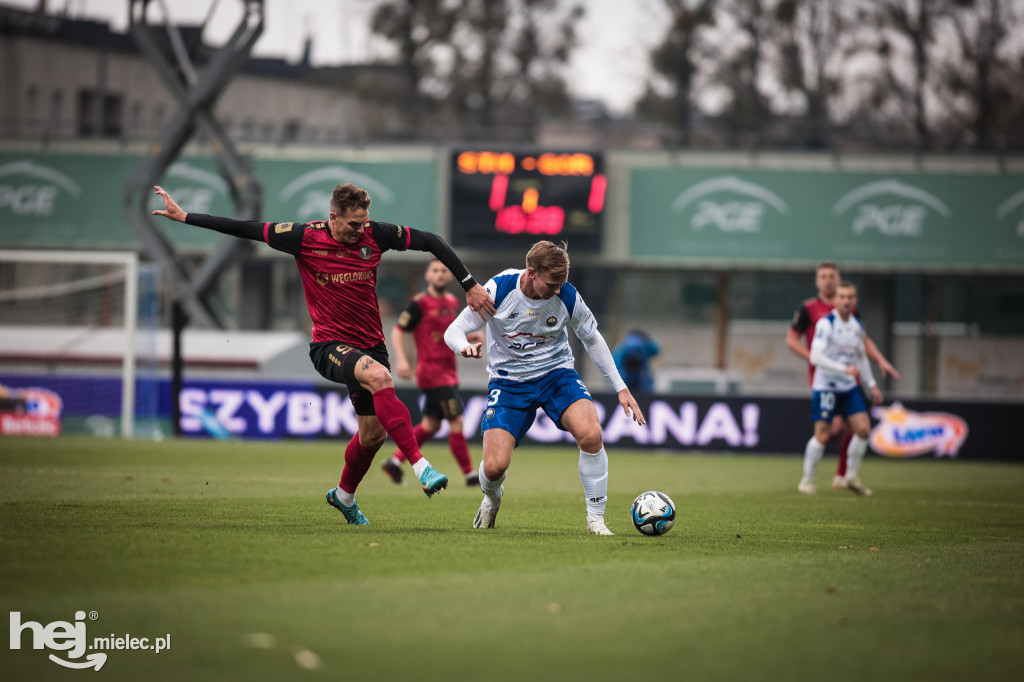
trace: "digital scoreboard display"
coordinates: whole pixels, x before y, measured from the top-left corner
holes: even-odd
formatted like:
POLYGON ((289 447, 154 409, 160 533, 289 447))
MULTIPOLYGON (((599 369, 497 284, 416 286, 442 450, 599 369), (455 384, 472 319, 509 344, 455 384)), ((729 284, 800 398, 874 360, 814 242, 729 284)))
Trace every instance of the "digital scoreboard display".
POLYGON ((466 149, 451 152, 450 195, 451 242, 454 246, 495 250, 511 250, 522 256, 534 242, 544 239, 559 243, 564 239, 569 243, 569 252, 599 252, 602 245, 602 233, 607 183, 602 157, 599 153, 543 150, 513 151, 466 149))

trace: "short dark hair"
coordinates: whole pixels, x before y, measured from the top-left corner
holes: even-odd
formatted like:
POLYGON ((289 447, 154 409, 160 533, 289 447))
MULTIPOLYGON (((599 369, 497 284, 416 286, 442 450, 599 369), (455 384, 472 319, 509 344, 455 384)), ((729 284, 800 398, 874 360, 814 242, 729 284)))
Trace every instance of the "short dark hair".
POLYGON ((837 263, 830 261, 822 261, 817 265, 816 271, 823 269, 830 269, 835 270, 838 274, 839 270, 839 267, 837 263))
POLYGON ((842 280, 838 286, 838 288, 853 288, 856 292, 857 288, 853 282, 847 280, 842 280))
POLYGON ((567 248, 567 243, 563 241, 561 247, 549 241, 544 240, 535 243, 529 251, 526 257, 526 264, 528 268, 532 268, 536 272, 547 272, 557 276, 567 276, 570 264, 567 248))
POLYGON ((351 183, 338 184, 333 191, 331 201, 331 210, 337 213, 343 213, 353 209, 361 209, 368 210, 371 200, 367 191, 351 183))

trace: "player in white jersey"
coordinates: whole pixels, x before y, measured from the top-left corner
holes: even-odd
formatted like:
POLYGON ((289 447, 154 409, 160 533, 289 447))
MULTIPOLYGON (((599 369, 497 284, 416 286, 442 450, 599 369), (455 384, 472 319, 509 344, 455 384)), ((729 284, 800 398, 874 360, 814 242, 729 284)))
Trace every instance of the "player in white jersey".
POLYGON ((642 426, 647 422, 616 368, 610 350, 597 328, 596 320, 574 287, 568 283, 569 258, 565 249, 547 241, 539 241, 527 253, 525 270, 507 269, 487 282, 485 288, 495 300, 496 312, 488 321, 467 307, 444 333, 447 345, 463 357, 482 358, 482 343, 470 343, 466 335, 486 325, 489 381, 487 407, 480 426, 483 432, 483 455, 479 475, 484 497, 473 523, 476 528, 493 528, 503 493, 503 484, 513 451, 532 424, 539 406, 560 429, 570 432, 580 448, 579 470, 586 498, 588 533, 612 536, 603 519, 607 498, 608 457, 604 448, 601 428, 593 400, 575 369, 566 328, 571 327, 617 394, 625 413, 642 426))
POLYGON ((858 384, 858 378, 871 391, 874 404, 881 404, 882 398, 865 352, 863 323, 851 313, 856 303, 856 288, 852 283, 843 281, 838 287, 835 298, 835 309, 816 323, 809 360, 816 368, 812 386, 813 393, 811 418, 814 423, 814 433, 805 448, 803 477, 798 486, 799 493, 813 494, 817 491, 814 476, 830 434, 830 426, 834 415, 843 415, 854 434, 849 449, 844 485, 859 495, 870 495, 871 491, 861 484, 858 474, 861 463, 866 452, 870 423, 863 395, 858 384))

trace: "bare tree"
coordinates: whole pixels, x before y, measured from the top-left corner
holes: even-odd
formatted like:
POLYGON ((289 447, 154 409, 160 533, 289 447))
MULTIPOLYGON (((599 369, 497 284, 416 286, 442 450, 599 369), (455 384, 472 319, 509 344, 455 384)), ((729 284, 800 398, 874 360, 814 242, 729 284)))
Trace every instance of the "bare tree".
POLYGON ((408 125, 412 126, 430 120, 432 108, 428 93, 439 88, 435 81, 444 79, 443 69, 439 61, 439 55, 451 44, 457 21, 457 5, 447 0, 389 0, 379 4, 374 11, 371 21, 371 30, 388 39, 397 46, 399 64, 406 70, 411 87, 407 95, 409 101, 402 103, 401 109, 405 112, 408 125))
POLYGON ((1021 110, 1021 84, 1024 80, 1024 7, 1018 0, 944 0, 943 5, 948 14, 949 30, 958 49, 942 60, 940 93, 948 97, 952 105, 942 124, 954 142, 985 150, 1022 140, 1021 121, 1012 114, 1021 110))
POLYGON ((711 80, 728 92, 728 102, 719 118, 725 128, 731 144, 736 145, 745 142, 755 147, 761 144, 770 119, 770 109, 761 89, 761 80, 765 76, 766 60, 766 45, 772 32, 772 18, 765 10, 766 0, 719 0, 715 5, 715 22, 720 32, 734 35, 739 40, 723 41, 715 45, 709 55, 708 74, 711 80))
POLYGON ((784 92, 797 94, 802 101, 805 125, 800 144, 812 147, 822 147, 831 144, 831 131, 835 122, 831 107, 831 99, 840 94, 844 84, 842 73, 843 64, 860 49, 859 44, 846 45, 849 23, 848 14, 843 13, 844 5, 836 0, 780 0, 773 9, 776 31, 777 62, 775 73, 784 92))
POLYGON ((932 146, 932 138, 925 106, 925 97, 930 74, 930 50, 934 37, 933 33, 934 9, 932 3, 909 0, 889 0, 881 5, 880 10, 888 21, 888 25, 909 42, 912 48, 912 82, 909 91, 901 86, 899 81, 892 72, 891 62, 887 71, 888 81, 895 92, 910 100, 912 107, 913 126, 917 147, 921 150, 929 150, 932 146))
POLYGON ((712 24, 714 19, 713 7, 716 0, 663 0, 670 14, 671 24, 663 42, 651 52, 650 61, 654 72, 662 76, 671 84, 672 94, 667 101, 658 95, 649 81, 646 91, 637 105, 637 112, 640 116, 669 119, 675 122, 678 143, 684 146, 691 145, 693 130, 693 111, 695 107, 692 96, 694 79, 698 68, 697 59, 699 32, 701 28, 712 24))
POLYGON ((563 73, 577 41, 575 26, 584 14, 580 5, 567 6, 555 0, 395 0, 379 6, 372 29, 398 45, 402 62, 414 76, 416 111, 420 119, 426 113, 429 125, 449 125, 465 138, 498 137, 528 138, 534 134, 537 123, 543 116, 566 112, 571 104, 563 73))

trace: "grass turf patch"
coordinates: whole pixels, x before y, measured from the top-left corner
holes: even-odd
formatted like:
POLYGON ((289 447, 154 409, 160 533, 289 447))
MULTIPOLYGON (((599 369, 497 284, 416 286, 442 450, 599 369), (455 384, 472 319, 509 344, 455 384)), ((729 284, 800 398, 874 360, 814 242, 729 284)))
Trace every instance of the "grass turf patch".
MULTIPOLYGON (((436 467, 453 477, 449 490, 429 501, 416 486, 394 486, 375 466, 357 494, 371 527, 350 527, 322 498, 339 476, 342 446, 298 443, 125 442, 89 439, 5 439, 0 455, 1 545, 0 594, 9 611, 21 611, 23 621, 72 621, 77 610, 96 611, 97 621, 86 620, 88 636, 172 637, 170 651, 110 651, 102 675, 114 679, 293 679, 300 676, 353 679, 597 680, 653 673, 695 679, 1011 679, 1024 665, 1024 542, 1024 468, 1018 465, 868 458, 861 475, 877 494, 867 499, 827 488, 828 459, 820 469, 822 493, 810 498, 795 493, 801 463, 794 457, 681 456, 612 451, 607 521, 615 537, 588 537, 576 453, 571 447, 522 449, 514 458, 496 528, 486 532, 470 528, 480 490, 464 487, 448 452, 435 445, 425 451, 436 467), (634 495, 651 488, 670 494, 680 510, 675 529, 661 538, 644 538, 630 526, 628 511, 634 495)), ((58 668, 23 633, 21 651, 9 651, 11 679, 45 679, 86 673, 58 668)))

